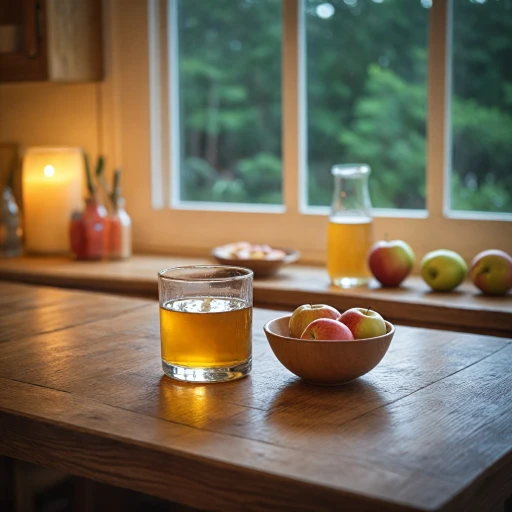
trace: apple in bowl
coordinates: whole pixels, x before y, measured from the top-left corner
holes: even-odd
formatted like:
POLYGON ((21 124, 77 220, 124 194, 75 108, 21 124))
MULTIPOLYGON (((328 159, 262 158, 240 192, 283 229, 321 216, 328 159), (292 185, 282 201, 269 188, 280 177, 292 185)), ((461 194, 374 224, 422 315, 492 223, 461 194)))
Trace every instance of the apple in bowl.
POLYGON ((352 308, 340 314, 338 310, 330 306, 323 304, 312 305, 306 304, 297 308, 289 318, 289 337, 297 339, 331 341, 348 341, 359 340, 382 336, 388 331, 386 323, 380 314, 368 308, 352 308))
POLYGON ((336 341, 351 341, 355 339, 350 329, 343 323, 337 320, 326 318, 320 318, 315 320, 309 324, 301 335, 301 339, 306 340, 322 340, 327 341, 331 340, 336 341))
POLYGON ((293 313, 290 318, 289 327, 290 336, 294 338, 300 338, 309 324, 318 319, 324 318, 336 320, 341 316, 341 313, 336 309, 328 305, 322 304, 305 304, 298 307, 293 313))
POLYGON ((346 325, 350 330, 353 335, 354 339, 364 339, 376 337, 386 334, 386 323, 380 314, 368 308, 351 308, 343 313, 339 319, 339 321, 346 325))
MULTIPOLYGON (((385 329, 383 335, 355 340, 352 331, 340 321, 329 318, 320 318, 313 321, 306 327, 301 339, 292 336, 289 330, 290 320, 290 314, 270 321, 264 327, 264 331, 271 348, 276 357, 289 371, 311 383, 324 386, 332 386, 345 384, 367 373, 380 363, 390 346, 395 330, 393 325, 388 322, 384 322, 385 329)), ((363 321, 372 321, 376 319, 363 315, 363 321)), ((359 321, 354 324, 360 327, 365 325, 359 321)))

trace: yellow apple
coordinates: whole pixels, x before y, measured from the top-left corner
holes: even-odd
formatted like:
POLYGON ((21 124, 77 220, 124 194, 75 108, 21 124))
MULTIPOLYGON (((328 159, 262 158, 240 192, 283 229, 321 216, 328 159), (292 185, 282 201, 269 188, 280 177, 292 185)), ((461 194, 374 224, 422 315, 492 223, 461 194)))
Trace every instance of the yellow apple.
POLYGON ((308 325, 315 320, 322 318, 328 318, 336 321, 340 316, 340 312, 333 307, 323 304, 306 304, 300 306, 295 310, 290 318, 289 327, 290 336, 294 338, 300 338, 302 334, 308 325))

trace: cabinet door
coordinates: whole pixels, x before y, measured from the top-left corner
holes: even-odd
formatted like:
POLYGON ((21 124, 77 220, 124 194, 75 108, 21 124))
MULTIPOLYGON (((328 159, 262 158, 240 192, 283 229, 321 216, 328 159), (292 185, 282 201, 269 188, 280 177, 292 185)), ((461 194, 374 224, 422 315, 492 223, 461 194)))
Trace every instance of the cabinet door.
POLYGON ((45 35, 45 0, 8 0, 0 2, 0 82, 43 80, 47 79, 47 59, 45 35))

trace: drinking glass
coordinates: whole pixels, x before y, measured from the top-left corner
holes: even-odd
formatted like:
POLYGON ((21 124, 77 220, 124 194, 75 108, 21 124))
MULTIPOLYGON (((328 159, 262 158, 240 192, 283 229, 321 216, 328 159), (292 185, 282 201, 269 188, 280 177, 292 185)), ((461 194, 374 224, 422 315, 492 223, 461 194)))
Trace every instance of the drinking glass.
POLYGON ((222 382, 244 377, 250 372, 252 364, 251 328, 252 324, 252 291, 253 273, 250 269, 228 266, 210 266, 205 265, 173 268, 162 270, 158 275, 162 364, 165 374, 179 380, 193 382, 222 382))

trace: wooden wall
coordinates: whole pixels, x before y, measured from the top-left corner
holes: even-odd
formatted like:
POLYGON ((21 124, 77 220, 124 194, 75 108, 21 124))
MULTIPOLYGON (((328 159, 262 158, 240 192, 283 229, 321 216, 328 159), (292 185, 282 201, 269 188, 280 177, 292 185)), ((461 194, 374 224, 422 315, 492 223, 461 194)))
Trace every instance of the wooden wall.
POLYGON ((42 83, 27 83, 23 84, 0 84, 0 143, 17 143, 25 147, 40 145, 61 145, 82 147, 92 155, 98 154, 100 142, 99 86, 95 84, 72 84, 66 85, 42 83))

